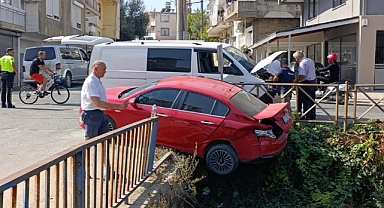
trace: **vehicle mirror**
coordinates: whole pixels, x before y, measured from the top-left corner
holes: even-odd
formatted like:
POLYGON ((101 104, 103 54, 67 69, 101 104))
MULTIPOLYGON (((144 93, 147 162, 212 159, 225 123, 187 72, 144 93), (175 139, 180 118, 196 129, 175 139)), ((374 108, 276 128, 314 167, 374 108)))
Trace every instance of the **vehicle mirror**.
POLYGON ((128 103, 132 106, 136 106, 136 98, 132 98, 128 100, 128 103))

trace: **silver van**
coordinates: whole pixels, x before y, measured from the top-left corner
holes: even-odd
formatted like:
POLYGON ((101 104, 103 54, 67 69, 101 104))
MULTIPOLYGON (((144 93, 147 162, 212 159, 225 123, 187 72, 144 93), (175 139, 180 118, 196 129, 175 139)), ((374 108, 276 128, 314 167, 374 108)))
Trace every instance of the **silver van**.
POLYGON ((26 48, 24 55, 23 62, 23 82, 34 82, 29 78, 30 72, 30 67, 34 59, 37 58, 39 51, 46 51, 46 58, 44 61, 49 68, 53 70, 57 74, 62 76, 65 86, 71 87, 73 81, 82 81, 86 79, 89 59, 86 53, 83 49, 76 47, 70 47, 62 45, 49 45, 45 46, 39 46, 26 48))

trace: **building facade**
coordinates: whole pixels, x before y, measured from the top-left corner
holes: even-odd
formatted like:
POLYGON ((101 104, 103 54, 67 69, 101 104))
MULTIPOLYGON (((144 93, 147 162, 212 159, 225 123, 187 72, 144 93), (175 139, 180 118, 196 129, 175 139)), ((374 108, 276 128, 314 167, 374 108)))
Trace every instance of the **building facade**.
POLYGON ((208 31, 208 36, 213 37, 219 37, 221 41, 231 44, 238 48, 251 46, 255 42, 259 41, 271 33, 277 30, 289 29, 297 27, 300 25, 300 7, 296 5, 286 5, 284 6, 278 5, 276 1, 264 0, 238 0, 234 1, 218 0, 211 0, 208 5, 208 8, 211 12, 211 26, 208 31))
POLYGON ((266 38, 257 42, 252 46, 255 50, 260 58, 264 58, 267 51, 288 50, 292 51, 299 50, 304 51, 305 55, 317 61, 327 65, 326 58, 327 54, 334 53, 338 54, 341 67, 341 78, 346 79, 350 79, 352 83, 365 84, 384 84, 384 9, 382 0, 278 0, 281 5, 299 5, 302 9, 301 19, 302 19, 300 28, 272 33, 266 38))
POLYGON ((153 37, 153 39, 160 40, 176 40, 177 36, 177 14, 178 13, 169 11, 170 12, 159 12, 151 11, 153 12, 149 12, 149 16, 150 20, 148 25, 147 28, 147 35, 153 37))

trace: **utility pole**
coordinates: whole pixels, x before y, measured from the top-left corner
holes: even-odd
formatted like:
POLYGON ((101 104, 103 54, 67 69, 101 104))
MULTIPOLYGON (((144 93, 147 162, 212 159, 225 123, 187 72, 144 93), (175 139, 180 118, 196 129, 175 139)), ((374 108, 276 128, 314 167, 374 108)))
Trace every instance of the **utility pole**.
POLYGON ((203 36, 204 26, 204 13, 203 8, 204 10, 203 5, 204 7, 203 2, 203 0, 201 0, 201 38, 199 39, 203 40, 203 36))
POLYGON ((183 8, 183 3, 181 3, 185 0, 177 0, 176 6, 177 18, 177 23, 176 21, 177 27, 177 33, 176 40, 183 40, 183 11, 182 6, 183 8))

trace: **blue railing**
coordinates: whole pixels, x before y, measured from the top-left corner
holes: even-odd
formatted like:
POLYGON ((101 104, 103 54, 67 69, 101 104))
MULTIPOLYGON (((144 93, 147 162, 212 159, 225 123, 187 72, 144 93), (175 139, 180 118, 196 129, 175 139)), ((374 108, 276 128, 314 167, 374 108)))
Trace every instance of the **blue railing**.
POLYGON ((0 208, 33 207, 111 207, 127 201, 128 196, 151 174, 154 169, 154 159, 156 139, 158 123, 158 118, 149 118, 139 122, 123 127, 79 144, 25 169, 0 180, 0 208))

